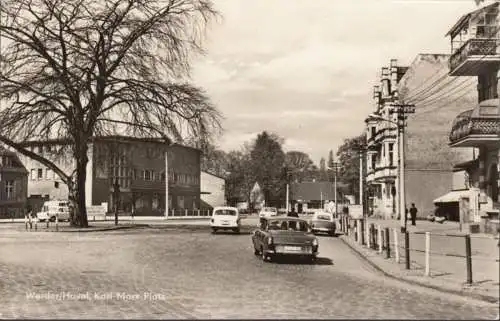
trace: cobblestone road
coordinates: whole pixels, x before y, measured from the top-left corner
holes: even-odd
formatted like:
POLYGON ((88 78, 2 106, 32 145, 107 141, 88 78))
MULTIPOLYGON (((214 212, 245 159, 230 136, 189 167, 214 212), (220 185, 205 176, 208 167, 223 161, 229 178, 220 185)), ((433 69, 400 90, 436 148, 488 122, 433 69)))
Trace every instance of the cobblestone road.
POLYGON ((349 250, 338 238, 320 238, 320 259, 313 265, 295 262, 265 263, 254 255, 249 235, 210 234, 206 231, 182 232, 160 229, 143 229, 108 232, 80 233, 13 232, 0 234, 0 318, 259 318, 357 318, 492 319, 498 315, 497 306, 407 285, 381 276, 349 250))

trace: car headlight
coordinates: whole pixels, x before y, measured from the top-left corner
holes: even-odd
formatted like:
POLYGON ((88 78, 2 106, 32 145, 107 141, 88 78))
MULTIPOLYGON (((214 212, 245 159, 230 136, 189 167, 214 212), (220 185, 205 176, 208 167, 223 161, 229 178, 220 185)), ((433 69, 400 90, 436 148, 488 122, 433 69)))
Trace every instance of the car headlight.
POLYGON ((273 238, 271 237, 269 237, 267 243, 269 245, 273 244, 273 238))
POLYGON ((318 246, 318 241, 315 237, 315 239, 313 239, 312 245, 314 246, 318 246))
POLYGON ((212 217, 211 222, 212 223, 214 223, 214 219, 212 217))

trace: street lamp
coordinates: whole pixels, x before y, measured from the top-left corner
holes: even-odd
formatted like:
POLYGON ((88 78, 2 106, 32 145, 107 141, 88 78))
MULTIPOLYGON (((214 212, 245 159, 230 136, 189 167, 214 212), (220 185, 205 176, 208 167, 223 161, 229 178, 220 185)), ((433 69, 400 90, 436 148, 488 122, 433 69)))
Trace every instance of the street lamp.
POLYGON ((329 169, 332 169, 334 172, 334 193, 335 211, 335 215, 338 216, 338 212, 337 195, 337 173, 340 166, 340 163, 338 162, 331 162, 329 165, 329 169))
POLYGON ((399 204, 400 202, 399 211, 401 228, 401 232, 406 232, 406 215, 405 211, 406 207, 405 192, 405 182, 404 161, 405 157, 404 152, 405 152, 404 145, 404 118, 398 116, 398 122, 388 119, 382 117, 382 116, 374 114, 370 114, 368 117, 369 120, 377 120, 386 121, 397 125, 398 131, 398 145, 399 149, 398 158, 399 172, 398 170, 399 192, 399 204))

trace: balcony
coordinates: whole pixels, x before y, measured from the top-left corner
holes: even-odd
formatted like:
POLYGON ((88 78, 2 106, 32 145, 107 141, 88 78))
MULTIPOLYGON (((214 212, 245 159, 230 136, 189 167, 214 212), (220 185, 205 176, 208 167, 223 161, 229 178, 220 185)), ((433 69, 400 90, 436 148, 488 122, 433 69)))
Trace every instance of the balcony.
POLYGON ((493 70, 500 64, 500 54, 498 49, 500 44, 499 39, 491 38, 472 38, 468 40, 452 54, 449 60, 450 76, 474 76, 479 74, 483 70, 493 70))
POLYGON ((453 122, 451 131, 449 137, 451 147, 461 147, 498 146, 500 143, 500 115, 497 113, 481 113, 481 107, 475 109, 466 111, 458 115, 453 122))
POLYGON ((390 181, 394 181, 397 176, 397 167, 395 166, 387 166, 383 167, 378 167, 373 170, 369 171, 366 178, 367 182, 372 182, 379 181, 377 182, 390 181))

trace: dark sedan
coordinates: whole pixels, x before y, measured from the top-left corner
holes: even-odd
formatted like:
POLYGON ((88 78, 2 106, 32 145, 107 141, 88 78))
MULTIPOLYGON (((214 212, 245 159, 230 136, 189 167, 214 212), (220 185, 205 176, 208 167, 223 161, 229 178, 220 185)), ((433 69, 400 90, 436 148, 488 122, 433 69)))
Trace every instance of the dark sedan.
POLYGON ((260 228, 253 232, 252 239, 255 255, 260 255, 264 261, 270 261, 279 256, 288 256, 308 258, 313 263, 318 254, 318 240, 311 232, 309 224, 304 220, 299 218, 285 217, 271 217, 269 218, 262 218, 260 228))

